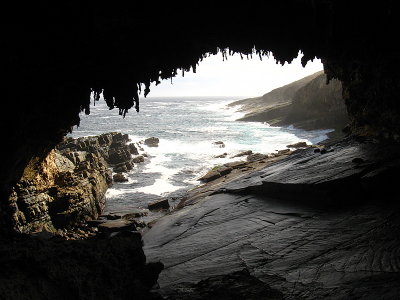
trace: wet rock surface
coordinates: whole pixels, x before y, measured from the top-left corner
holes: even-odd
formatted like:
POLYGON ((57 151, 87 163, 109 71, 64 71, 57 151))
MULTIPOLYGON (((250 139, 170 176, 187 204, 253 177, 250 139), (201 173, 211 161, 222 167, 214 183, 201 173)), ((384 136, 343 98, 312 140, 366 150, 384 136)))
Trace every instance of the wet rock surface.
POLYGON ((259 170, 237 178, 216 188, 210 187, 211 193, 196 198, 175 213, 162 218, 144 235, 145 251, 148 258, 162 261, 166 266, 159 279, 161 291, 178 290, 180 285, 189 285, 191 290, 200 281, 214 276, 231 274, 244 269, 271 288, 280 291, 286 299, 314 299, 319 298, 342 299, 349 298, 382 299, 395 299, 400 292, 400 265, 399 254, 400 204, 388 195, 396 189, 395 179, 400 167, 399 145, 349 139, 339 143, 325 146, 326 154, 315 153, 313 149, 297 150, 290 155, 259 170))
POLYGON ((159 143, 159 139, 155 137, 152 137, 148 138, 144 140, 144 144, 148 146, 149 147, 158 147, 159 143))

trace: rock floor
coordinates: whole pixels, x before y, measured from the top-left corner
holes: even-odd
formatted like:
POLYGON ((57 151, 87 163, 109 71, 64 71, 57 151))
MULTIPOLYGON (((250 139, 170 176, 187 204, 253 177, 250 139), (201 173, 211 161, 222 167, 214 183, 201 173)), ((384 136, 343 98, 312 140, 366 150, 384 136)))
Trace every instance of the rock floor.
MULTIPOLYGON (((213 194, 206 196, 159 220, 144 236, 144 248, 148 261, 160 260, 166 265, 159 278, 161 291, 173 288, 184 282, 194 283, 216 275, 227 274, 246 269, 256 278, 283 293, 284 298, 302 299, 331 298, 395 299, 400 297, 400 208, 391 195, 382 190, 380 199, 376 199, 376 185, 372 191, 364 188, 363 192, 371 192, 371 197, 363 203, 353 197, 365 197, 365 193, 358 193, 366 183, 378 181, 399 166, 397 156, 386 155, 383 161, 373 151, 378 150, 374 144, 351 145, 343 144, 333 147, 325 156, 308 149, 297 153, 264 169, 234 180, 213 194), (334 205, 329 195, 340 196, 338 188, 356 187, 346 194, 344 189, 340 204, 334 205), (325 180, 318 180, 324 185, 315 187, 312 176, 329 178, 325 180), (289 188, 293 198, 303 201, 290 201, 285 193, 289 188), (268 190, 271 182, 280 182, 279 188, 268 190), (319 169, 325 160, 324 173, 319 169), (284 197, 277 199, 281 190, 284 197), (364 167, 359 165, 360 161, 365 162, 364 167), (295 183, 288 178, 292 178, 296 178, 295 183), (289 168, 281 173, 277 171, 289 168), (304 162, 306 156, 309 160, 304 162)), ((392 153, 387 148, 386 153, 392 153)))

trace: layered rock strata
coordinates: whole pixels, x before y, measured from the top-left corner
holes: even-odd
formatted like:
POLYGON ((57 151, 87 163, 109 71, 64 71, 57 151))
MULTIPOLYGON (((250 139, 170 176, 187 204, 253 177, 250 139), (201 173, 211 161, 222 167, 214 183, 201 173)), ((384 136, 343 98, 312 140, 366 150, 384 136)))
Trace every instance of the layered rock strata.
POLYGON ((110 167, 118 171, 126 171, 133 168, 131 153, 138 152, 133 144, 127 144, 129 140, 128 136, 120 133, 107 133, 99 136, 78 138, 79 139, 67 138, 61 143, 42 160, 33 159, 25 170, 22 178, 15 186, 9 200, 10 204, 13 208, 13 218, 14 230, 19 232, 52 231, 69 227, 86 220, 97 218, 102 212, 105 206, 105 192, 112 183, 112 172, 110 167))
POLYGON ((264 283, 264 287, 279 290, 285 299, 345 299, 349 298, 382 299, 395 299, 400 291, 400 266, 399 255, 400 205, 395 197, 397 186, 397 175, 400 169, 399 151, 400 145, 374 140, 347 139, 339 143, 324 145, 321 149, 309 148, 299 150, 250 173, 244 173, 222 183, 208 183, 190 194, 179 212, 162 217, 144 236, 145 250, 148 259, 160 259, 166 266, 159 279, 161 290, 172 291, 176 294, 184 293, 187 298, 217 287, 224 277, 231 278, 233 286, 240 283, 240 278, 235 282, 230 274, 245 269, 253 276, 264 283))
POLYGON ((289 84, 278 88, 260 97, 253 98, 236 101, 229 105, 234 106, 240 105, 240 111, 247 114, 239 120, 246 121, 253 121, 266 122, 274 126, 282 126, 293 125, 298 128, 309 130, 322 129, 336 129, 341 130, 346 126, 349 121, 344 100, 342 94, 342 87, 340 81, 336 80, 331 80, 327 85, 327 76, 321 71, 289 84))

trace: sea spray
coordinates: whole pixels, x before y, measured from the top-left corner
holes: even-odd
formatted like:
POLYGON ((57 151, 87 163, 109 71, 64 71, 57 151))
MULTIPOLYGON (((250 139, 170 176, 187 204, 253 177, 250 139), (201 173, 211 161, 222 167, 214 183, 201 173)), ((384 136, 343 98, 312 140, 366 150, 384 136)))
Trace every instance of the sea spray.
POLYGON ((251 150, 255 153, 273 153, 278 150, 285 149, 287 145, 302 141, 313 144, 326 139, 326 134, 331 130, 304 131, 291 127, 282 128, 274 127, 258 122, 245 122, 235 121, 244 115, 237 108, 228 107, 227 104, 239 99, 234 97, 168 97, 163 98, 148 98, 142 102, 140 113, 128 113, 124 119, 113 110, 109 111, 105 104, 101 102, 92 108, 92 112, 89 116, 81 115, 81 125, 73 130, 72 137, 96 135, 106 132, 117 131, 128 134, 132 142, 138 142, 150 137, 160 138, 159 147, 151 147, 141 144, 140 154, 145 154, 149 157, 142 163, 137 163, 131 171, 126 174, 129 182, 121 183, 116 183, 108 190, 106 211, 128 211, 135 208, 147 208, 148 203, 166 196, 182 195, 185 190, 192 188, 201 183, 197 180, 214 166, 245 158, 231 158, 242 151, 251 150), (223 142, 224 148, 212 143, 223 142), (225 153, 226 157, 216 158, 225 153))

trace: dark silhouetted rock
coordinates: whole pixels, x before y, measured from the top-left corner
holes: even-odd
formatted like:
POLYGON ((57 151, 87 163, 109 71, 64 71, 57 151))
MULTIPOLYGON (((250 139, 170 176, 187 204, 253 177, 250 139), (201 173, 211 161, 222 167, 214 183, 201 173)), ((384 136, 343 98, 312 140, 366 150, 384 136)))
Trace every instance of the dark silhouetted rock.
POLYGON ((160 200, 159 200, 152 202, 148 204, 148 209, 150 210, 154 210, 169 209, 170 205, 169 204, 168 199, 162 199, 160 200))
POLYGON ((132 157, 132 162, 136 163, 140 163, 144 162, 144 155, 139 155, 137 156, 133 158, 132 157))
POLYGON ((0 275, 0 295, 5 299, 148 299, 153 299, 150 290, 157 282, 158 275, 164 267, 160 262, 146 263, 146 258, 142 249, 142 242, 140 233, 125 230, 105 235, 106 239, 99 236, 91 239, 66 241, 61 239, 23 236, 9 241, 3 239, 0 244, 0 263, 2 271, 0 275), (25 270, 29 267, 29 273, 25 270))
POLYGON ((124 174, 120 173, 116 173, 118 174, 114 174, 113 177, 114 182, 126 182, 128 181, 128 177, 127 179, 124 174))
POLYGON ((224 148, 225 146, 224 142, 220 141, 216 141, 212 143, 214 145, 220 148, 224 148))
POLYGON ((257 300, 283 299, 283 294, 279 291, 270 287, 270 286, 250 274, 247 269, 243 269, 243 270, 224 275, 218 275, 202 280, 195 284, 191 283, 182 283, 166 289, 163 294, 167 299, 182 300, 201 300, 205 299, 210 300, 232 300, 236 299, 257 300))
POLYGON ((288 148, 304 148, 310 146, 305 142, 297 142, 299 143, 292 144, 285 146, 288 148))
POLYGON ((137 147, 132 143, 130 144, 128 144, 129 152, 133 155, 138 155, 139 153, 137 147))
POLYGON ((148 138, 144 140, 144 144, 148 146, 149 147, 158 147, 159 143, 159 139, 155 137, 152 137, 148 138))

